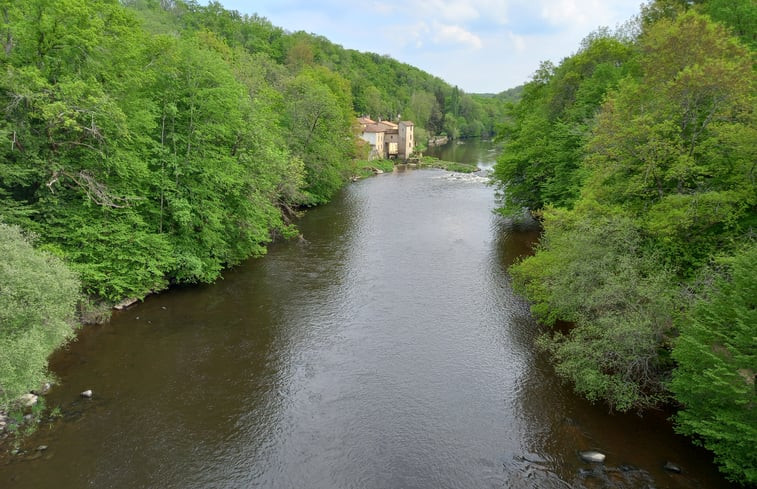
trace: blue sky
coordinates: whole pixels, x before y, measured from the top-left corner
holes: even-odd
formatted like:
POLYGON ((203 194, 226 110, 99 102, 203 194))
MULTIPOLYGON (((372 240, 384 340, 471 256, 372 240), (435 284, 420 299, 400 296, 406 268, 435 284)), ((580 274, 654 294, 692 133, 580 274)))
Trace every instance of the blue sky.
POLYGON ((348 0, 305 1, 301 0, 219 0, 228 9, 263 16, 276 25, 290 31, 302 30, 320 35, 346 48, 385 54, 435 75, 469 93, 496 93, 528 81, 543 59, 556 62, 576 51, 581 39, 602 25, 613 28, 625 22, 638 13, 641 0, 408 0, 402 1, 348 0))

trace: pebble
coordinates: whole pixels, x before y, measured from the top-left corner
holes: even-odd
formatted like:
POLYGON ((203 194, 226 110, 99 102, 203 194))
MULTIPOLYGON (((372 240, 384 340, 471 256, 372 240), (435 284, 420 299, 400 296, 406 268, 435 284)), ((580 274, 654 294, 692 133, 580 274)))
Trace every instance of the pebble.
POLYGON ((48 449, 48 446, 46 445, 41 445, 37 447, 38 452, 39 451, 44 451, 48 449))

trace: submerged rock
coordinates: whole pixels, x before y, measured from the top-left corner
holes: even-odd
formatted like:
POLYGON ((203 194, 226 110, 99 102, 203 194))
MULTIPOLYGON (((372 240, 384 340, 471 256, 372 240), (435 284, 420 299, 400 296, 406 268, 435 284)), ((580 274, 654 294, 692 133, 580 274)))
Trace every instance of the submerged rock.
POLYGON ((604 462, 606 457, 603 453, 596 451, 584 451, 579 454, 583 460, 589 462, 600 463, 604 462))
POLYGON ((92 398, 93 396, 93 390, 92 392, 91 388, 80 393, 81 397, 86 398, 92 398))
POLYGON ((682 471, 681 467, 669 461, 667 461, 664 466, 663 468, 668 471, 670 472, 677 473, 681 473, 682 471))

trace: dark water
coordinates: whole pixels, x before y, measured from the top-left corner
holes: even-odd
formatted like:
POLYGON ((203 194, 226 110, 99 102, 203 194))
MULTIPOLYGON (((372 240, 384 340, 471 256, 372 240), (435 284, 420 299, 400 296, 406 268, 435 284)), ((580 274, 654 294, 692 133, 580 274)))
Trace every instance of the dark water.
MULTIPOLYGON (((274 244, 267 256, 229 271, 218 284, 170 291, 115 315, 109 324, 87 328, 70 349, 57 355, 52 365, 63 383, 50 393, 48 405, 62 407, 63 419, 38 431, 23 443, 24 455, 0 457, 0 488, 550 488, 591 487, 726 488, 707 455, 672 434, 663 416, 609 416, 603 407, 586 404, 561 385, 532 345, 536 328, 523 301, 511 291, 505 266, 527 250, 535 234, 511 231, 490 212, 494 205, 493 191, 476 176, 458 178, 440 170, 408 171, 382 175, 350 185, 332 204, 309 212, 300 225, 306 241, 274 244), (607 453, 606 464, 593 466, 580 460, 579 450, 597 449, 607 453), (669 460, 683 466, 684 474, 667 474, 661 467, 669 460), (80 400, 78 393, 91 387, 94 399, 80 400), (44 452, 34 451, 41 443, 50 447, 44 452)), ((474 156, 485 165, 494 161, 487 143, 475 143, 474 156)))

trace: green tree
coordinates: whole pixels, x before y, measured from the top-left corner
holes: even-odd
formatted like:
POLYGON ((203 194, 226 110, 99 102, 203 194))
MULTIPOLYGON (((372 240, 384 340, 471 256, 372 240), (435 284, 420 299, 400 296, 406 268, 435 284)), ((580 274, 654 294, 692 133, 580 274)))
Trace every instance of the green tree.
POLYGON ((537 212, 547 204, 570 208, 578 198, 585 173, 582 167, 582 161, 585 155, 585 143, 594 124, 594 116, 598 112, 606 93, 617 87, 621 79, 635 72, 634 49, 626 40, 604 30, 588 35, 577 54, 563 60, 557 67, 548 62, 542 64, 531 82, 524 87, 521 101, 510 109, 508 122, 501 127, 500 136, 505 142, 504 150, 494 169, 494 179, 502 191, 503 201, 501 212, 508 215, 519 215, 524 208, 537 212))
POLYGON ((328 201, 341 186, 349 175, 349 164, 355 151, 355 139, 353 131, 354 116, 352 110, 349 82, 340 76, 324 68, 305 69, 289 82, 286 91, 286 124, 290 140, 290 147, 294 155, 304 161, 306 176, 306 188, 307 200, 303 203, 307 205, 319 204, 328 201))
POLYGON ((49 376, 47 369, 47 357, 57 348, 74 336, 76 306, 80 291, 77 277, 62 261, 49 253, 34 249, 29 238, 23 234, 19 227, 0 223, 0 254, 3 258, 0 262, 0 409, 7 409, 10 403, 22 394, 39 387, 49 376))
POLYGON ((670 387, 682 407, 675 417, 678 432, 692 436, 715 454, 722 471, 731 479, 746 484, 757 484, 757 453, 754 448, 757 437, 757 396, 755 386, 757 371, 757 268, 757 246, 752 246, 728 260, 725 271, 679 322, 680 335, 673 350, 673 357, 678 363, 670 387))
POLYGON ((628 217, 597 208, 574 211, 547 209, 544 215, 545 232, 534 255, 509 268, 517 289, 529 296, 533 314, 544 324, 553 325, 559 320, 571 322, 569 328, 554 328, 540 337, 539 345, 551 354, 557 373, 571 382, 578 393, 594 401, 603 401, 618 411, 649 408, 666 398, 665 383, 671 367, 668 357, 663 350, 672 331, 672 319, 676 312, 675 299, 677 293, 670 271, 660 267, 658 257, 646 250, 639 229, 628 217))
POLYGON ((632 212, 668 251, 668 255, 681 266, 701 266, 708 256, 728 239, 749 228, 757 201, 757 189, 753 178, 757 133, 754 116, 754 79, 749 52, 721 26, 694 12, 688 12, 673 20, 663 19, 652 26, 641 40, 643 78, 627 79, 604 106, 588 148, 589 154, 587 161, 591 174, 585 189, 586 197, 608 204, 619 205, 632 212))

